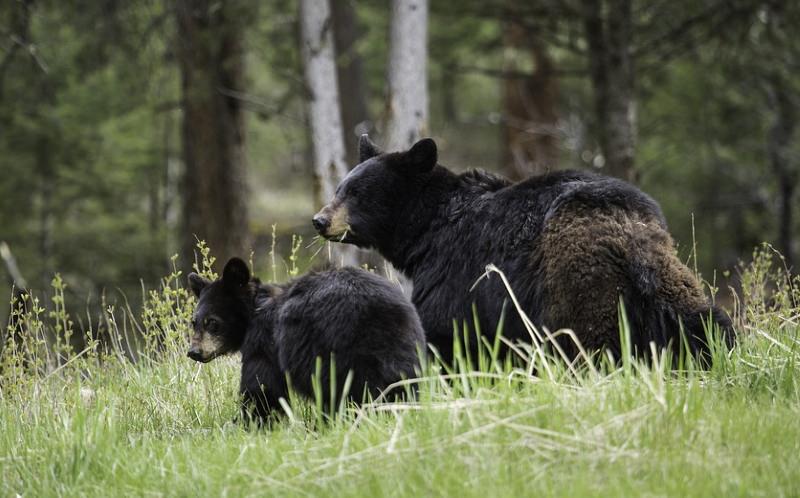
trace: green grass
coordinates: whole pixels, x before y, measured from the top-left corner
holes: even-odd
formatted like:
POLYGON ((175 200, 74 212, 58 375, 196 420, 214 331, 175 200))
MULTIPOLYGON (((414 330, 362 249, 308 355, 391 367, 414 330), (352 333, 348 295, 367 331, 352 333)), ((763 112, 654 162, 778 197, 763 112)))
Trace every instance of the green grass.
POLYGON ((637 362, 571 369, 547 356, 523 352, 517 367, 486 362, 482 374, 455 366, 446 381, 432 365, 426 368, 418 402, 351 407, 323 422, 311 403, 292 402, 292 414, 268 430, 247 430, 232 422, 237 413, 238 357, 229 357, 201 366, 185 358, 186 319, 193 302, 173 274, 160 291, 150 294, 143 319, 108 319, 104 337, 76 356, 66 345, 56 349, 52 323, 65 323, 63 311, 37 321, 33 313, 18 318, 30 329, 50 330, 48 361, 43 344, 7 345, 0 358, 0 496, 100 495, 255 496, 450 496, 463 497, 560 495, 565 496, 791 496, 800 493, 800 357, 798 293, 766 251, 758 252, 755 263, 742 274, 745 289, 739 309, 740 344, 727 356, 719 354, 711 371, 669 370, 662 360, 650 366, 637 362), (138 327, 144 331, 135 363, 123 354, 124 336, 138 327), (531 367, 541 375, 528 375, 531 367))

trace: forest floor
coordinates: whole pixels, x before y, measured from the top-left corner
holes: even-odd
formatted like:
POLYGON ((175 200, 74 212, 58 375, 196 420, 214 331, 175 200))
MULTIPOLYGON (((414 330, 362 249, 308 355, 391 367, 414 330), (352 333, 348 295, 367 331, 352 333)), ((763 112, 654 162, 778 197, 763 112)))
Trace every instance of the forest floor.
POLYGON ((233 421, 238 413, 237 391, 239 358, 233 356, 200 366, 185 357, 186 321, 194 301, 169 277, 161 290, 152 293, 138 322, 109 313, 103 337, 76 353, 53 338, 71 326, 62 312, 38 319, 35 310, 19 320, 30 329, 51 330, 49 353, 35 358, 31 353, 44 344, 7 345, 0 358, 0 495, 5 496, 162 496, 478 496, 796 496, 800 491, 800 293, 763 260, 742 276, 746 293, 737 311, 740 342, 729 354, 718 350, 711 370, 673 369, 662 359, 648 365, 633 361, 572 368, 532 351, 522 351, 516 366, 489 361, 476 368, 462 361, 448 370, 427 366, 417 402, 348 407, 329 418, 311 403, 291 402, 291 412, 269 429, 248 429, 233 421), (135 331, 144 335, 136 344, 136 361, 131 361, 122 342, 135 331))

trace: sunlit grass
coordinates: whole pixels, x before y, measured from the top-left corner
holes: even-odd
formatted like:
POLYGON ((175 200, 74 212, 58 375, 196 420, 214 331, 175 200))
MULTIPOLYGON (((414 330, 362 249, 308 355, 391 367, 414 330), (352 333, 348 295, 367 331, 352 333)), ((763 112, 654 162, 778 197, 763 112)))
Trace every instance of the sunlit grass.
MULTIPOLYGON (((348 406, 333 415, 320 413, 314 401, 288 400, 285 416, 267 430, 249 430, 234 422, 239 410, 237 396, 239 359, 233 356, 200 366, 185 357, 187 325, 193 302, 178 272, 166 278, 161 289, 149 294, 144 314, 136 317, 128 310, 110 310, 104 327, 84 351, 71 351, 63 340, 56 340, 55 324, 70 324, 61 307, 51 316, 30 306, 13 323, 35 335, 14 341, 9 334, 0 361, 0 492, 3 496, 108 495, 440 496, 583 495, 597 496, 662 495, 678 496, 793 495, 800 480, 800 431, 798 291, 774 259, 760 251, 743 275, 739 343, 732 352, 717 351, 711 369, 677 368, 655 351, 652 361, 598 359, 568 363, 544 348, 514 345, 513 359, 498 356, 498 343, 483 342, 477 362, 458 354, 453 366, 427 360, 417 384, 418 398, 393 404, 379 400, 361 407, 348 406)), ((549 332, 531 330, 534 341, 547 342, 549 332)), ((459 326, 457 334, 476 340, 459 326)), ((516 312, 512 299, 505 313, 516 312)))

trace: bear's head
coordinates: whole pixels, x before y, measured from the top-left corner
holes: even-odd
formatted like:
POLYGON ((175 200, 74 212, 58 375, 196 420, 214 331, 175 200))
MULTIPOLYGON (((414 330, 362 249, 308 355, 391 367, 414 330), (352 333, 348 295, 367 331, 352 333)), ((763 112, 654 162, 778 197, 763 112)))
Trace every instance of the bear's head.
POLYGON ((252 308, 254 287, 247 264, 239 258, 232 258, 226 264, 223 270, 222 277, 214 281, 209 280, 193 272, 188 277, 191 290, 199 298, 192 320, 193 334, 188 355, 193 360, 205 363, 221 355, 238 350, 242 344, 252 308))
POLYGON ((435 142, 429 138, 418 141, 407 152, 383 153, 366 135, 362 135, 359 144, 359 163, 338 185, 333 199, 314 216, 312 222, 319 234, 327 239, 353 244, 365 248, 380 247, 390 241, 400 215, 415 198, 437 163, 437 147, 435 142))

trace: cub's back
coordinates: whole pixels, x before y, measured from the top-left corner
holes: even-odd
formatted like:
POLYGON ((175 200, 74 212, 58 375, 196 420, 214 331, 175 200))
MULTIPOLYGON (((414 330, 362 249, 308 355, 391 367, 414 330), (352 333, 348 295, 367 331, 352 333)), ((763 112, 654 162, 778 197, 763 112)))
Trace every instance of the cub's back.
POLYGON ((347 267, 338 269, 330 269, 312 272, 291 282, 281 297, 279 320, 295 319, 315 315, 320 321, 330 323, 335 317, 348 321, 364 319, 363 313, 371 315, 376 312, 385 312, 392 316, 396 314, 414 317, 417 313, 409 300, 404 296, 400 287, 384 278, 359 268, 347 267))
POLYGON ((282 368, 291 372, 293 378, 303 377, 312 372, 317 356, 326 361, 332 354, 336 360, 337 369, 352 370, 363 376, 370 385, 394 382, 402 376, 412 376, 418 363, 417 348, 424 347, 425 337, 416 310, 398 286, 379 276, 358 268, 343 268, 312 272, 292 282, 280 297, 276 319, 275 336, 282 368))

